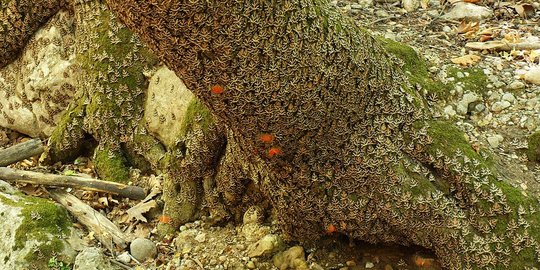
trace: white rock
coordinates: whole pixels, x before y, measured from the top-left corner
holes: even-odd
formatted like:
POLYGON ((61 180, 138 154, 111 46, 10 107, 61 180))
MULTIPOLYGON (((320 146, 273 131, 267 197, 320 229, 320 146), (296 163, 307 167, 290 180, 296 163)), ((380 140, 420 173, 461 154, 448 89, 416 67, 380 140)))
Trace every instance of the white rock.
POLYGON ((183 119, 190 103, 194 96, 177 76, 174 72, 163 66, 157 70, 150 79, 147 96, 151 98, 146 99, 144 114, 144 119, 146 122, 148 130, 160 140, 164 144, 168 147, 172 147, 181 134, 183 119))
POLYGON ((366 269, 370 269, 374 267, 374 264, 371 262, 366 262, 365 267, 366 269))
POLYGON ((479 100, 479 96, 476 93, 472 92, 468 92, 464 94, 462 98, 458 103, 456 107, 457 113, 461 114, 459 115, 463 115, 467 114, 469 104, 475 102, 479 100))
POLYGON ((448 119, 448 117, 454 117, 456 115, 456 111, 453 109, 452 105, 449 105, 444 108, 444 112, 448 119))
POLYGON ((513 94, 511 93, 505 93, 502 98, 502 99, 511 103, 515 102, 516 99, 515 98, 513 94))
POLYGON ((488 137, 487 140, 491 147, 496 148, 497 148, 504 139, 502 135, 497 134, 488 137))
POLYGON ((127 264, 131 261, 131 257, 127 251, 125 252, 121 253, 123 254, 118 255, 116 259, 121 262, 127 264))
POLYGON ((507 87, 512 90, 517 90, 521 89, 525 87, 525 84, 523 82, 519 81, 515 80, 517 81, 514 81, 507 87))
POLYGON ((281 238, 277 235, 273 234, 268 234, 261 239, 257 242, 249 246, 247 252, 248 252, 248 256, 252 258, 261 256, 271 254, 281 247, 282 246, 282 242, 281 238))
POLYGON ((493 16, 493 12, 491 9, 481 6, 476 5, 471 3, 461 2, 457 2, 454 6, 450 11, 443 16, 444 19, 453 20, 463 20, 465 19, 475 21, 479 21, 483 19, 489 18, 493 16))
POLYGON ((530 69, 530 70, 525 73, 524 78, 527 81, 534 84, 540 85, 540 66, 537 66, 530 69))
POLYGON ((74 265, 74 269, 83 270, 108 269, 114 269, 108 259, 106 258, 101 249, 94 247, 88 247, 79 253, 76 258, 74 265))
POLYGON ((404 9, 408 12, 410 12, 414 11, 418 9, 420 5, 420 0, 402 0, 402 5, 404 9))
POLYGON ((202 243, 206 241, 206 234, 204 233, 200 233, 194 238, 197 242, 202 243))
POLYGON ((499 101, 494 103, 492 106, 491 110, 494 112, 500 112, 505 109, 511 106, 511 103, 505 100, 501 101, 499 101))

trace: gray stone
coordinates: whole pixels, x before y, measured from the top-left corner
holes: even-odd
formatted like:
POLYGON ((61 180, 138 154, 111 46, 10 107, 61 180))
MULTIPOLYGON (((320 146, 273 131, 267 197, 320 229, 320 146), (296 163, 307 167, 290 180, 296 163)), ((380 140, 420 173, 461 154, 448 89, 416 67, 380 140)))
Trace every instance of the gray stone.
POLYGON ((283 242, 281 238, 277 235, 273 234, 268 234, 261 239, 255 243, 249 246, 247 252, 248 252, 248 256, 252 258, 271 254, 275 252, 283 246, 283 242))
POLYGON ((454 117, 456 115, 456 111, 453 109, 452 105, 449 105, 444 108, 444 112, 447 117, 454 117))
POLYGON ((494 112, 500 112, 507 108, 511 106, 511 103, 505 100, 500 101, 496 102, 492 105, 491 111, 492 110, 494 112))
POLYGON ((456 107, 457 113, 460 113, 458 114, 463 115, 467 114, 468 110, 469 104, 475 102, 479 100, 479 96, 476 93, 472 92, 468 92, 464 94, 462 98, 458 103, 456 107))
POLYGON ((502 98, 502 100, 509 101, 507 102, 514 103, 516 99, 515 98, 513 94, 511 93, 505 93, 502 98))
POLYGON ((493 16, 493 12, 491 9, 481 6, 476 5, 471 3, 461 2, 457 2, 452 8, 449 12, 443 15, 443 19, 454 20, 467 20, 478 21, 489 18, 493 16))
POLYGON ((509 86, 508 84, 508 88, 512 90, 517 90, 522 89, 526 86, 525 85, 523 82, 519 81, 515 80, 517 81, 513 81, 509 86))
POLYGON ((94 247, 88 247, 79 253, 76 258, 73 268, 75 270, 105 270, 118 269, 117 267, 113 267, 108 259, 104 255, 101 249, 94 247))
POLYGON ((524 78, 527 81, 534 84, 540 85, 540 66, 537 66, 530 69, 530 70, 525 73, 524 78))
POLYGON ((116 259, 121 262, 126 264, 130 263, 131 259, 131 258, 130 254, 126 251, 126 252, 121 253, 123 254, 118 255, 116 259))
POLYGON ((487 139, 487 140, 491 147, 496 148, 497 148, 504 139, 503 136, 502 136, 498 134, 494 134, 496 135, 489 136, 487 139))
POLYGON ((181 134, 183 119, 190 103, 194 96, 177 76, 174 72, 163 66, 156 71, 150 78, 147 96, 144 112, 145 112, 144 118, 149 132, 156 136, 160 141, 168 147, 172 147, 181 134))
MULTIPOLYGON (((67 263, 73 263, 76 253, 69 240, 75 236, 73 227, 65 209, 59 206, 52 201, 40 198, 26 196, 4 181, 0 181, 0 259, 0 269, 43 269, 47 268, 48 259, 55 257, 60 261, 67 263)), ((76 242, 74 238, 71 242, 76 242)))
POLYGON ((133 257, 140 262, 144 262, 148 259, 153 258, 157 255, 157 249, 155 244, 151 241, 147 239, 143 238, 138 238, 134 240, 133 240, 130 245, 130 252, 133 257))
POLYGON ((374 264, 373 263, 368 261, 367 263, 366 261, 365 267, 366 269, 370 269, 374 267, 374 264))
POLYGON ((402 5, 404 9, 408 12, 411 12, 417 10, 420 6, 420 0, 402 0, 402 5))
POLYGON ((67 105, 76 93, 74 73, 75 46, 70 45, 74 39, 73 17, 66 11, 60 11, 44 26, 35 33, 17 59, 6 66, 0 69, 0 109, 0 126, 15 130, 33 137, 48 137, 65 111, 67 105), (56 101, 58 98, 61 102, 56 101))

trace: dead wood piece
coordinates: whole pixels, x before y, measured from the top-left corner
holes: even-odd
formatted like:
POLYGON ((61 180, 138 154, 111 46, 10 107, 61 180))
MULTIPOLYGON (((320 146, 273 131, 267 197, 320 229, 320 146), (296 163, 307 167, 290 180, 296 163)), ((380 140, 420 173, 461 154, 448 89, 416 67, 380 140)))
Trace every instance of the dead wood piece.
POLYGON ((518 43, 510 43, 502 41, 490 41, 486 42, 471 42, 466 44, 465 47, 469 49, 476 50, 504 51, 519 50, 533 50, 540 49, 540 43, 530 43, 526 42, 518 43))
POLYGON ((63 190, 57 189, 49 189, 49 193, 52 198, 63 206, 83 225, 93 232, 98 240, 106 247, 110 250, 113 250, 113 243, 122 248, 126 248, 129 241, 128 237, 113 223, 103 215, 74 196, 63 190))
POLYGON ((38 139, 32 139, 7 148, 0 150, 0 166, 6 166, 14 163, 43 153, 44 149, 42 142, 38 139))
POLYGON ((62 187, 68 187, 86 190, 116 194, 127 198, 140 200, 145 198, 146 194, 143 188, 135 186, 131 186, 113 182, 104 181, 96 179, 72 176, 68 176, 26 171, 4 167, 0 167, 0 179, 10 182, 19 182, 42 185, 62 187))

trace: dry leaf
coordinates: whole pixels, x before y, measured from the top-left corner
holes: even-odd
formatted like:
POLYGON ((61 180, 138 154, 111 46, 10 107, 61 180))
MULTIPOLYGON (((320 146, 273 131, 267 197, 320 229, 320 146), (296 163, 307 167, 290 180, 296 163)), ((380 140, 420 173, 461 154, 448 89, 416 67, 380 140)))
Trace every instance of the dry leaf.
POLYGON ((530 62, 535 62, 538 57, 540 60, 540 50, 531 50, 528 57, 530 62))
POLYGON ((504 41, 511 43, 517 43, 521 42, 521 38, 520 34, 516 32, 512 32, 504 35, 504 41))
POLYGON ((515 5, 514 8, 518 14, 520 16, 523 18, 529 18, 535 15, 535 11, 534 7, 530 4, 517 4, 519 5, 515 5))
POLYGON ((108 198, 106 197, 100 197, 98 200, 98 202, 104 206, 108 207, 109 205, 108 198))
POLYGON ((421 0, 420 2, 422 9, 426 9, 430 6, 429 5, 430 0, 421 0))
POLYGON ((128 214, 130 221, 133 217, 140 221, 147 222, 147 220, 142 214, 147 212, 152 208, 157 206, 156 200, 152 200, 147 202, 142 202, 132 207, 125 212, 128 214))
POLYGON ((493 36, 491 35, 482 35, 479 39, 480 42, 485 42, 493 39, 493 36))
POLYGON ((460 34, 465 34, 471 32, 477 32, 479 28, 479 22, 468 22, 462 21, 456 30, 457 33, 460 34))
POLYGON ((479 3, 482 1, 480 0, 464 0, 464 2, 471 3, 479 3))
POLYGON ((463 66, 467 66, 476 64, 481 58, 480 56, 470 54, 468 55, 467 55, 451 59, 452 62, 463 66))

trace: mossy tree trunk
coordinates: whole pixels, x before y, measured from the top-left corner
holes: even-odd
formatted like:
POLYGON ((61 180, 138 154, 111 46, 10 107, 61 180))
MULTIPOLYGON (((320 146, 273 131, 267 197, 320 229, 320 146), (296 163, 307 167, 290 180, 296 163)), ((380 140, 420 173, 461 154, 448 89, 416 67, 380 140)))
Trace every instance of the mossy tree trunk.
MULTIPOLYGON (((448 269, 518 269, 538 267, 540 218, 536 197, 510 185, 499 173, 490 153, 474 150, 465 140, 462 133, 450 124, 430 119, 423 99, 410 84, 419 84, 436 92, 439 86, 428 78, 423 66, 417 65, 421 70, 407 77, 402 69, 414 67, 410 61, 420 61, 410 49, 395 43, 375 39, 335 11, 324 0, 276 1, 265 0, 165 1, 157 4, 151 1, 111 0, 109 6, 186 84, 215 117, 211 117, 204 107, 194 103, 184 119, 186 131, 159 164, 168 168, 172 180, 165 183, 166 212, 173 217, 173 228, 197 215, 201 207, 208 206, 215 216, 238 215, 246 205, 268 201, 276 211, 283 230, 293 238, 301 240, 317 239, 332 225, 338 233, 376 243, 417 244, 433 250, 448 269)), ((103 74, 109 67, 93 64, 82 69, 88 74, 98 71, 89 81, 103 81, 90 86, 85 101, 73 107, 80 122, 96 123, 94 114, 106 115, 104 122, 129 120, 115 132, 104 126, 85 127, 114 156, 125 130, 145 132, 137 120, 138 110, 118 114, 118 108, 101 106, 127 100, 126 106, 135 106, 141 93, 137 88, 110 87, 99 84, 116 79, 103 74)), ((88 39, 84 46, 98 46, 103 39, 88 39)), ((93 37, 103 35, 103 29, 93 27, 93 37)), ((113 58, 108 61, 114 68, 122 59, 113 58)), ((97 55, 110 49, 95 49, 97 55)), ((59 125, 59 133, 70 129, 59 125)))

